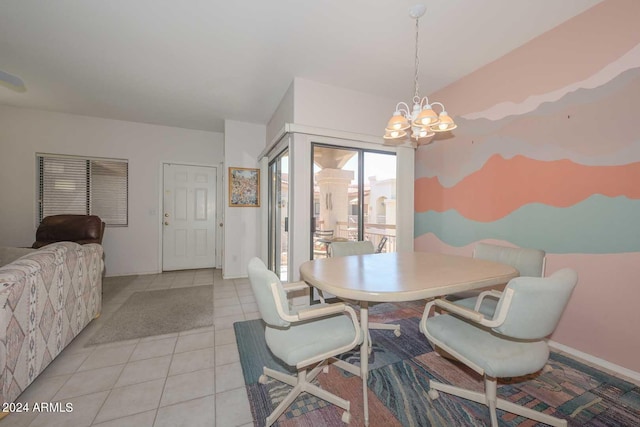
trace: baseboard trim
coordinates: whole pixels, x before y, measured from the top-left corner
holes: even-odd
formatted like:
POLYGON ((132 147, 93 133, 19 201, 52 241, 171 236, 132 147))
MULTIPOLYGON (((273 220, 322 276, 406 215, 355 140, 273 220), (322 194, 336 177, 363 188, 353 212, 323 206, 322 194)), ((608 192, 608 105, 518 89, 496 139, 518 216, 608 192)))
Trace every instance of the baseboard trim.
POLYGON ((224 275, 224 272, 223 274, 223 278, 224 280, 235 279, 247 279, 248 277, 246 274, 242 275, 224 275))
POLYGON ((553 349, 563 352, 603 369, 612 373, 617 376, 635 383, 635 384, 640 385, 640 373, 623 367, 589 354, 551 340, 549 340, 548 345, 553 349))

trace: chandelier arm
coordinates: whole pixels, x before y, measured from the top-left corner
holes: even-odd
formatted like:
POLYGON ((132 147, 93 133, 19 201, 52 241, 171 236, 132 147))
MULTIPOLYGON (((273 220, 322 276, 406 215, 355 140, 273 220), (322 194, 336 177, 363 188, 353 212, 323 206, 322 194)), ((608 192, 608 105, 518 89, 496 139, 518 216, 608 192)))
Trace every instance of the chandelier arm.
POLYGON ((398 111, 406 114, 404 115, 408 117, 410 113, 410 109, 408 105, 404 102, 399 102, 396 107, 396 111, 398 111))

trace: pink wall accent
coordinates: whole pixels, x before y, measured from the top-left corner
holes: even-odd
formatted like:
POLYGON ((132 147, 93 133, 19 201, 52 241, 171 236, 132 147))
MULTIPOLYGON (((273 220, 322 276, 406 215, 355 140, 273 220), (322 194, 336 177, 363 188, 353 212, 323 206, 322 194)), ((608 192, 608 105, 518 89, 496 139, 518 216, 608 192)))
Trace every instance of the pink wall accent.
MULTIPOLYGON (((532 201, 542 201, 567 207, 588 193, 601 193, 603 202, 613 201, 616 193, 637 199, 636 190, 627 185, 639 182, 637 172, 618 173, 623 170, 637 170, 637 154, 640 149, 640 123, 637 118, 638 85, 640 33, 637 21, 640 14, 640 0, 606 0, 601 3, 438 92, 432 97, 443 101, 454 117, 466 116, 449 138, 420 148, 416 156, 418 178, 436 178, 453 192, 423 185, 424 181, 416 181, 416 206, 438 215, 436 206, 456 209, 468 217, 493 221, 497 216, 488 210, 492 204, 503 215, 515 206, 532 201), (525 181, 513 171, 492 175, 485 163, 493 158, 505 168, 525 158, 534 159, 524 162, 530 178, 523 190, 525 196, 514 195, 514 183, 507 179, 498 179, 505 173, 524 185, 525 181), (552 167, 555 185, 562 185, 566 181, 573 183, 572 192, 553 189, 543 193, 536 181, 552 182, 544 176, 552 167), (520 108, 522 103, 533 96, 555 94, 544 102, 532 103, 533 108, 520 108), (472 199, 465 182, 466 178, 477 182, 470 187, 483 196, 472 199), (580 82, 598 80, 598 85, 575 85, 580 82), (510 195, 506 203, 497 197, 504 192, 510 195), (601 124, 602 128, 589 132, 592 124, 601 124), (607 132, 605 124, 616 129, 607 132), (565 94, 557 98, 558 90, 565 94)), ((548 254, 547 275, 565 266, 578 270, 579 284, 552 338, 560 343, 640 373, 640 341, 638 337, 640 288, 637 277, 640 254, 640 246, 636 252, 612 254, 548 254)), ((472 245, 454 248, 427 232, 414 240, 415 249, 471 254, 472 245)), ((593 211, 583 236, 589 236, 589 230, 606 230, 608 218, 606 212, 593 211)), ((444 239, 456 233, 444 215, 437 225, 444 239)), ((430 230, 429 217, 420 214, 421 230, 430 230)), ((541 236, 538 242, 552 242, 553 236, 541 236)), ((628 211, 630 219, 638 215, 636 211, 628 211)), ((637 228, 631 227, 629 233, 637 233, 637 228)), ((508 229, 500 234, 510 236, 508 229)))
POLYGON ((587 166, 576 164, 569 160, 561 160, 550 162, 543 162, 519 156, 506 160, 497 153, 478 171, 469 175, 452 188, 443 188, 437 177, 417 179, 415 185, 415 211, 420 212, 431 210, 439 212, 454 209, 466 218, 484 222, 494 221, 503 217, 526 204, 541 203, 556 207, 569 207, 597 193, 610 197, 625 196, 632 199, 640 199, 640 162, 617 166, 587 166), (497 186, 501 191, 494 191, 497 186))
POLYGON ((534 39, 522 47, 517 49, 433 94, 433 99, 443 100, 449 112, 458 115, 482 110, 499 102, 507 100, 519 103, 533 94, 545 93, 577 81, 585 79, 621 56, 640 42, 640 33, 637 22, 640 15, 640 0, 606 0, 534 39), (478 88, 491 88, 482 92, 482 96, 469 96, 469 94, 478 94, 478 88))
POLYGON ((638 298, 640 291, 638 284, 638 274, 640 262, 640 252, 620 254, 551 254, 548 258, 546 274, 550 274, 562 268, 569 267, 579 271, 579 282, 568 306, 552 339, 568 346, 640 373, 640 339, 639 335, 640 315, 638 308, 638 298))

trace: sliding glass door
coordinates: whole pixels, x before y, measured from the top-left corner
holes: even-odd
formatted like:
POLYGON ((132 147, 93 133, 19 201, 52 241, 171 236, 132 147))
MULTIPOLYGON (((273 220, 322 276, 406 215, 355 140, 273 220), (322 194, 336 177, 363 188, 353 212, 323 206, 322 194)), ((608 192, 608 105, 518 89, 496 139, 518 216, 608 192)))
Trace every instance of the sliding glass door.
POLYGON ((371 241, 378 252, 396 252, 396 202, 397 198, 396 187, 396 156, 393 154, 369 151, 364 151, 363 156, 363 172, 366 182, 362 189, 364 204, 362 208, 364 213, 362 217, 362 239, 371 241))
POLYGON ((328 256, 330 244, 336 241, 370 240, 379 252, 395 252, 396 222, 396 155, 391 153, 313 143, 312 147, 313 169, 312 213, 311 224, 312 239, 311 260, 328 256))
POLYGON ((359 222, 360 212, 357 204, 353 205, 353 201, 358 199, 359 180, 360 174, 358 173, 360 154, 358 150, 313 144, 313 202, 311 228, 313 235, 313 244, 311 259, 323 258, 327 256, 329 247, 332 242, 340 240, 359 240, 359 222))
POLYGON ((289 206, 288 199, 289 187, 288 183, 289 173, 289 152, 286 148, 269 163, 269 269, 273 271, 279 276, 282 281, 288 281, 288 266, 289 242, 288 233, 289 223, 288 218, 289 206))

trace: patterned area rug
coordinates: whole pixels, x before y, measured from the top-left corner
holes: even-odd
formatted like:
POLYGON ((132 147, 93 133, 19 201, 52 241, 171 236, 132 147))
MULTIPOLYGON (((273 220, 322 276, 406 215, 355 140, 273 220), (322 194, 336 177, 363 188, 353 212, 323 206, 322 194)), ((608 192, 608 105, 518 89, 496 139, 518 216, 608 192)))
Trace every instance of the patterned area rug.
MULTIPOLYGON (((441 393, 439 399, 431 401, 427 394, 429 378, 479 391, 483 391, 483 380, 479 375, 460 364, 439 356, 431 347, 417 328, 424 303, 378 304, 371 310, 370 321, 401 324, 402 336, 396 337, 389 331, 370 331, 374 344, 370 364, 368 387, 370 422, 371 427, 416 426, 490 426, 489 410, 483 405, 441 393)), ((640 426, 640 387, 607 374, 557 353, 552 353, 547 370, 538 374, 501 381, 498 385, 498 397, 568 420, 569 426, 640 426)), ((264 366, 285 372, 295 372, 273 357, 264 342, 264 324, 260 319, 234 324, 245 382, 255 426, 263 427, 265 419, 289 391, 290 387, 272 379, 264 386, 257 382, 264 366)), ((342 426, 340 409, 305 393, 273 424, 280 427, 342 426)), ((328 374, 320 374, 317 380, 321 387, 351 401, 351 426, 364 426, 360 379, 332 366, 328 374)), ((498 410, 498 419, 501 426, 536 426, 533 421, 498 410)), ((343 356, 346 361, 357 364, 359 360, 359 349, 343 356)))

